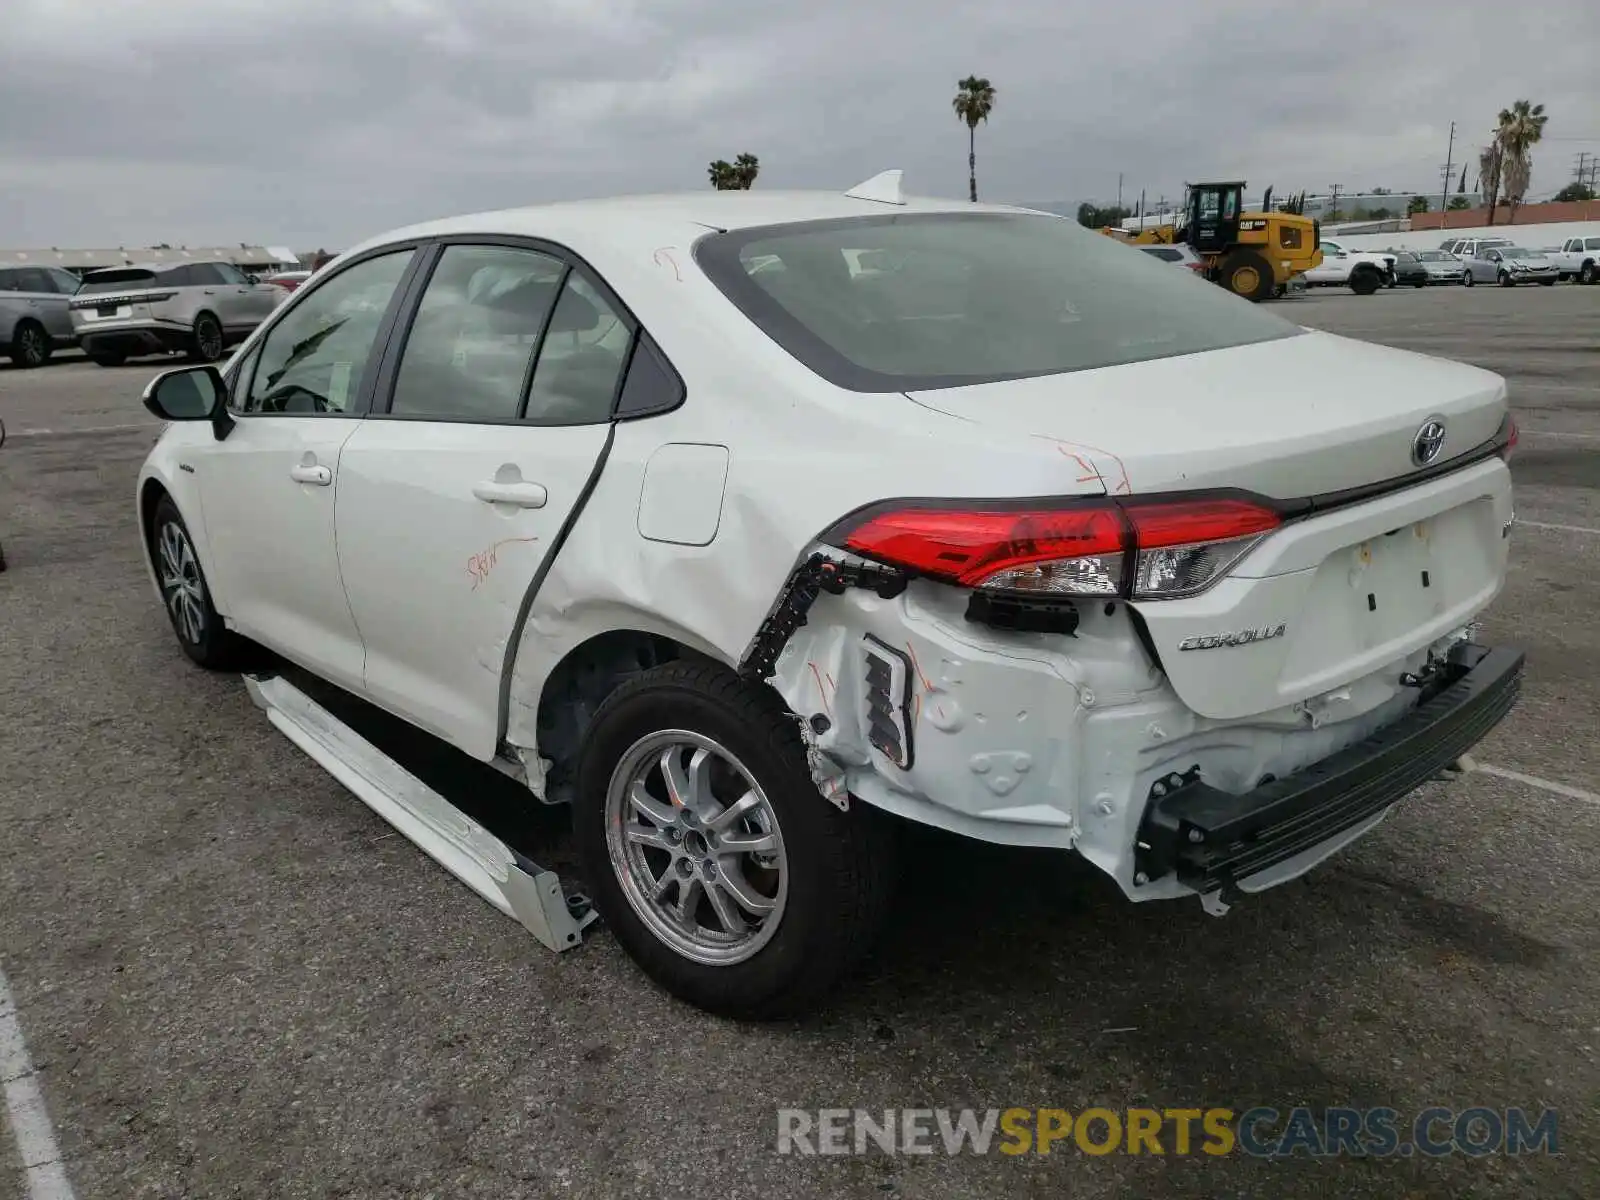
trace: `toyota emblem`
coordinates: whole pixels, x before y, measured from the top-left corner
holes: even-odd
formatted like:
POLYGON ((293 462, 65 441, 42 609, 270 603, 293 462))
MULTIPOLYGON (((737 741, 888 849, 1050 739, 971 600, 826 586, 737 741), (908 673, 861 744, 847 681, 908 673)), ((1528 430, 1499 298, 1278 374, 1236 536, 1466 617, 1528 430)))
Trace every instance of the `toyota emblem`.
POLYGON ((1411 451, 1412 460, 1417 467, 1425 467, 1438 458, 1446 438, 1446 429, 1440 418, 1431 418, 1420 427, 1413 439, 1411 451))

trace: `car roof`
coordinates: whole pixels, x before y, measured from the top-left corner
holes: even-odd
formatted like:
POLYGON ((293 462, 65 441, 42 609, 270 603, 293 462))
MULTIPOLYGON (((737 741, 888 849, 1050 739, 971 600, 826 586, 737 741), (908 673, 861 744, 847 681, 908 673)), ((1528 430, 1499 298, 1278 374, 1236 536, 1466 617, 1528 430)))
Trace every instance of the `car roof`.
POLYGON ((629 241, 669 243, 682 237, 687 227, 709 232, 844 217, 890 216, 907 213, 1037 212, 1019 207, 950 200, 906 197, 901 204, 861 199, 838 192, 810 191, 707 191, 703 192, 622 196, 568 201, 455 216, 400 228, 364 241, 346 255, 403 239, 471 234, 541 237, 571 242, 580 251, 583 243, 623 236, 629 241))
POLYGON ((146 271, 153 273, 178 267, 192 265, 218 265, 223 260, 199 259, 180 262, 144 262, 128 263, 118 266, 99 268, 85 273, 85 278, 109 272, 146 271))

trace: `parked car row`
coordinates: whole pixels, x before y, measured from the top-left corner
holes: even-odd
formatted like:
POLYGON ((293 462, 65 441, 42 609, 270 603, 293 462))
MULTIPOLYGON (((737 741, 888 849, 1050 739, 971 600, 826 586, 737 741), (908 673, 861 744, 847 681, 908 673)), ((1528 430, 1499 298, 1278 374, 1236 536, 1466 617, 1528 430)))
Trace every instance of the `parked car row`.
POLYGON ((1559 252, 1518 246, 1510 237, 1448 238, 1436 249, 1390 249, 1374 252, 1357 251, 1330 240, 1319 243, 1325 261, 1304 275, 1308 286, 1348 286, 1360 294, 1368 294, 1380 287, 1410 286, 1419 288, 1439 284, 1494 284, 1510 287, 1529 282, 1549 286, 1568 279, 1590 284, 1600 277, 1600 237, 1570 237, 1559 252))
POLYGON ((79 345, 93 362, 112 367, 138 355, 181 352, 198 362, 214 362, 257 327, 311 273, 287 271, 260 281, 225 261, 172 264, 138 264, 87 272, 83 277, 57 267, 0 267, 0 350, 21 368, 42 366, 56 350, 79 345))

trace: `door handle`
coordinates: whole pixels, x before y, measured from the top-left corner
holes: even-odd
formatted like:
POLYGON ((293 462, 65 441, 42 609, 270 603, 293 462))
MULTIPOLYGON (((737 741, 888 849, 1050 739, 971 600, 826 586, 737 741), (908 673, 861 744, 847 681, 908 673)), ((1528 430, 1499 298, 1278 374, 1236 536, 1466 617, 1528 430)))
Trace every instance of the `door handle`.
POLYGON ((531 482, 502 482, 490 480, 473 485, 473 493, 476 498, 487 503, 512 505, 523 508, 541 508, 547 503, 548 493, 544 486, 531 482))
POLYGON ((290 477, 297 482, 321 486, 329 486, 332 481, 332 470, 324 465, 306 464, 298 464, 291 469, 290 477))

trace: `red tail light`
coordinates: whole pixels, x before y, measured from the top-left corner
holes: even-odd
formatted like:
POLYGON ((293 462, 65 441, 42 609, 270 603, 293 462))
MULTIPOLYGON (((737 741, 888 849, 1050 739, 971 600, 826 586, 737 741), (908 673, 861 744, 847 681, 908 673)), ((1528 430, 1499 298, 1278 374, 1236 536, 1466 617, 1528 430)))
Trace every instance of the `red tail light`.
POLYGON ((1518 426, 1513 417, 1507 416, 1507 426, 1506 439, 1498 455, 1508 463, 1511 459, 1519 443, 1520 437, 1518 426))
POLYGON ((1167 598, 1193 594, 1213 584, 1268 532, 1282 523, 1279 514, 1263 503, 1228 496, 1187 500, 1109 500, 1029 508, 981 504, 957 507, 908 504, 871 513, 832 538, 846 549, 924 576, 965 587, 1062 595, 1167 598))

